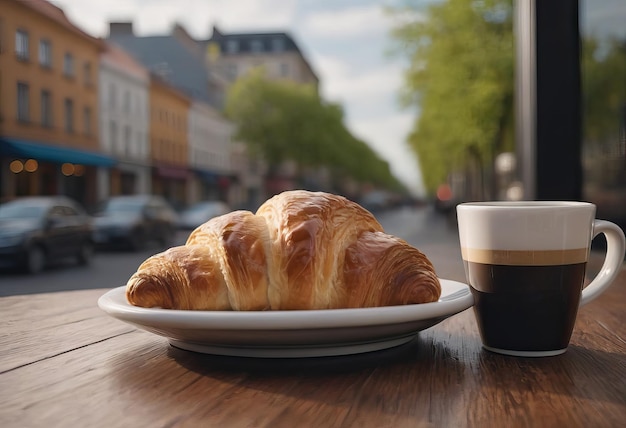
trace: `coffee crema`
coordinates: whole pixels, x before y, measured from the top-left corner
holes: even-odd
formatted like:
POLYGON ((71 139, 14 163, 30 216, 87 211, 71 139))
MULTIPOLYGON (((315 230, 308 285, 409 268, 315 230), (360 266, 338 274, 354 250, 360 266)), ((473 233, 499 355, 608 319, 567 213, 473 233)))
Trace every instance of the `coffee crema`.
POLYGON ((487 264, 517 266, 539 266, 562 265, 585 263, 588 257, 588 249, 584 248, 555 250, 505 250, 479 249, 462 247, 461 250, 463 260, 476 263, 487 264))

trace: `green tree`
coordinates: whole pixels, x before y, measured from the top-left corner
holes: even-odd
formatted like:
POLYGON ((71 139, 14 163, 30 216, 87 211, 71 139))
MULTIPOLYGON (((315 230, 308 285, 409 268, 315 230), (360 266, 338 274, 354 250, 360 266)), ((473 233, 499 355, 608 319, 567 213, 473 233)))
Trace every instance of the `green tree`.
POLYGON ((614 142, 619 132, 618 124, 625 120, 621 116, 625 114, 626 104, 626 41, 613 38, 600 42, 597 38, 589 37, 583 40, 582 61, 583 110, 585 143, 592 146, 601 146, 602 144, 614 142))
POLYGON ((237 80, 228 92, 225 109, 227 115, 237 126, 237 138, 247 143, 251 151, 267 160, 271 167, 276 166, 287 160, 295 161, 301 172, 308 167, 326 166, 330 170, 336 183, 346 178, 351 178, 359 182, 368 182, 381 187, 398 189, 402 187, 397 179, 392 175, 388 164, 384 161, 364 142, 354 137, 344 125, 344 114, 340 105, 324 102, 313 87, 286 81, 273 81, 266 78, 263 69, 257 69, 237 80))
POLYGON ((449 0, 433 3, 425 9, 416 1, 407 1, 405 6, 392 9, 392 15, 400 18, 391 33, 396 53, 407 57, 409 65, 406 69, 402 100, 406 107, 417 107, 420 113, 408 138, 409 144, 417 154, 427 191, 433 192, 439 184, 445 181, 449 173, 473 163, 483 172, 490 170, 494 155, 513 146, 513 132, 514 47, 512 31, 512 0, 449 0), (412 15, 416 19, 406 19, 412 15))
POLYGON ((591 189, 624 189, 626 184, 626 168, 624 164, 623 151, 626 126, 626 41, 613 38, 601 39, 589 37, 584 39, 581 60, 582 74, 583 144, 584 156, 583 161, 586 185, 591 189))

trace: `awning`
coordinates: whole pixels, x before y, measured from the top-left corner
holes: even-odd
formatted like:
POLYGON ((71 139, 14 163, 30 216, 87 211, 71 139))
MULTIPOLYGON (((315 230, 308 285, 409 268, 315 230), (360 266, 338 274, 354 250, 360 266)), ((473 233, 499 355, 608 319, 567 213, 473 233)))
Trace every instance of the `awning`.
POLYGON ((20 158, 30 158, 42 161, 57 163, 69 163, 85 165, 102 166, 111 166, 117 163, 114 158, 99 153, 58 146, 50 144, 35 143, 30 141, 0 138, 0 154, 5 155, 14 156, 20 158))
POLYGON ((155 167, 156 173, 160 176, 166 178, 182 180, 185 180, 189 178, 189 170, 183 167, 171 166, 159 165, 155 167))
POLYGON ((210 184, 216 183, 219 176, 219 175, 211 171, 198 169, 193 169, 194 173, 204 182, 210 184))
POLYGON ((213 184, 217 183, 223 186, 227 186, 230 182, 234 181, 238 181, 236 175, 232 174, 215 172, 213 171, 201 169, 194 169, 193 172, 204 182, 208 184, 213 184))

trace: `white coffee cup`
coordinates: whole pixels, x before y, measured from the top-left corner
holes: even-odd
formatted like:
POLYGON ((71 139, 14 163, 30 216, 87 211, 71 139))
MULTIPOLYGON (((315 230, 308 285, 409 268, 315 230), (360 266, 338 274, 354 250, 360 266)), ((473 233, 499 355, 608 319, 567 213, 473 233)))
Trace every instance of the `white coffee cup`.
POLYGON ((475 299, 474 310, 484 347, 490 351, 517 356, 551 356, 565 352, 569 343, 579 307, 591 301, 608 288, 617 276, 624 260, 625 240, 623 231, 614 223, 595 219, 596 207, 592 203, 556 201, 522 201, 518 202, 487 202, 465 203, 457 206, 457 213, 460 243, 467 279, 475 299), (600 271, 584 290, 585 271, 593 238, 601 233, 606 236, 607 244, 606 258, 600 271))

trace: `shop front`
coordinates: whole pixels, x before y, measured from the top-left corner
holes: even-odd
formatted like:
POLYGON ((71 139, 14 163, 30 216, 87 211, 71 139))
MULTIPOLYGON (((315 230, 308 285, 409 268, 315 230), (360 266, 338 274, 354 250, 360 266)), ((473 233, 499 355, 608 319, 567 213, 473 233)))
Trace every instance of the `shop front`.
POLYGON ((97 202, 97 167, 108 168, 116 164, 114 159, 99 153, 24 140, 10 139, 2 137, 0 141, 0 187, 2 194, 2 200, 6 200, 21 196, 50 195, 66 195, 76 200, 88 208, 94 206, 97 202))
POLYGON ((190 171, 185 167, 170 165, 159 164, 153 166, 152 181, 152 185, 153 193, 162 196, 176 209, 181 209, 187 205, 187 188, 190 175, 190 171))

